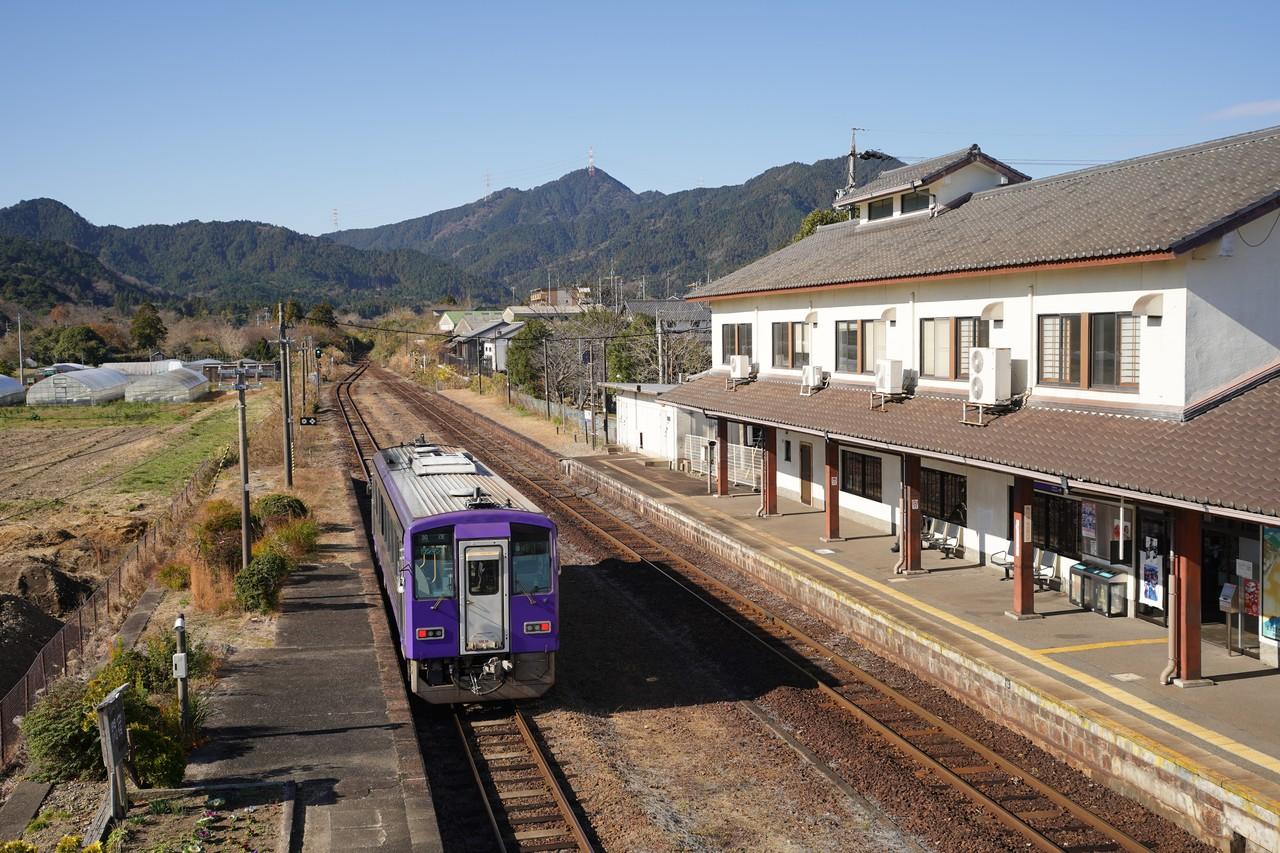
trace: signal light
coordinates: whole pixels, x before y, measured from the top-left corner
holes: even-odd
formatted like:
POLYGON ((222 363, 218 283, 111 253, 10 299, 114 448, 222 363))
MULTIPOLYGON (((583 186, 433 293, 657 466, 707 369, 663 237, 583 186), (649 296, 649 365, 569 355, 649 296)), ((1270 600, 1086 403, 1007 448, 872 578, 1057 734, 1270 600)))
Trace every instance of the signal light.
POLYGON ((548 621, 542 621, 540 622, 528 622, 524 623, 524 632, 527 634, 543 634, 551 632, 551 623, 548 621))

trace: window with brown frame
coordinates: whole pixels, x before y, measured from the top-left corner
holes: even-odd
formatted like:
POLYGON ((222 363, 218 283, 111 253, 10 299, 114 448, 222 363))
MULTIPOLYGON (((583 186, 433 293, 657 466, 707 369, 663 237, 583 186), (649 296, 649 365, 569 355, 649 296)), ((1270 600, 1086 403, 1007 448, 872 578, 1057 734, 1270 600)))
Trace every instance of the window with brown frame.
POLYGON ((1138 390, 1140 353, 1140 319, 1127 312, 1102 312, 1090 314, 1043 315, 1038 318, 1039 340, 1039 380, 1041 384, 1130 391, 1138 390))
POLYGON ((1038 491, 1033 494, 1032 515, 1032 545, 1056 553, 1061 556, 1080 559, 1080 533, 1081 529, 1080 502, 1053 494, 1038 491))
POLYGON ((841 490, 856 495, 878 502, 882 501, 882 463, 881 458, 847 450, 841 450, 841 490))
POLYGON ((900 213, 905 214, 921 211, 928 209, 930 204, 930 194, 927 188, 923 188, 911 193, 903 194, 900 199, 900 213))
POLYGON ((836 321, 835 326, 835 372, 854 373, 858 372, 858 321, 836 321))
POLYGON ((921 320, 921 350, 919 371, 921 376, 947 379, 952 377, 954 369, 952 358, 952 321, 948 318, 927 318, 921 320))
POLYGON ((989 322, 978 317, 960 317, 955 320, 957 345, 956 366, 956 374, 957 378, 965 379, 969 377, 970 352, 974 347, 990 347, 989 336, 989 322))
POLYGON ((861 347, 861 361, 859 367, 859 373, 874 373, 877 361, 884 359, 886 355, 886 342, 887 322, 883 320, 863 320, 860 327, 861 347))
POLYGON ((809 364, 808 324, 801 322, 772 323, 773 344, 773 367, 781 369, 799 369, 809 364))
POLYGON ((739 355, 752 356, 752 323, 739 323, 737 324, 722 324, 722 363, 728 364, 732 355, 739 355))
POLYGON ((947 522, 954 522, 967 526, 967 480, 965 476, 928 468, 921 468, 921 510, 924 515, 947 522))
POLYGON ((1139 378, 1139 357, 1140 331, 1139 318, 1127 313, 1093 313, 1089 314, 1090 387, 1109 387, 1118 390, 1136 390, 1139 378))
POLYGON ((1060 385, 1081 385, 1080 367, 1081 343, 1081 316, 1077 314, 1043 315, 1039 317, 1039 382, 1043 384, 1060 385))

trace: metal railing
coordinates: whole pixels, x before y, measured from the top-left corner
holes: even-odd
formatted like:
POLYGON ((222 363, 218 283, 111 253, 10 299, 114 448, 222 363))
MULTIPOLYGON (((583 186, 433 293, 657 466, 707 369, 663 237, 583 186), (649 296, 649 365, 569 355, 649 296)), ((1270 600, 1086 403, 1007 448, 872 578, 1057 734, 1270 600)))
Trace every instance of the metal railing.
MULTIPOLYGON (((727 453, 729 482, 753 489, 759 489, 761 485, 763 450, 753 446, 729 444, 727 453)), ((682 458, 688 460, 688 468, 691 474, 705 477, 709 472, 713 477, 718 473, 719 453, 711 454, 710 445, 711 439, 699 435, 685 434, 683 442, 683 451, 682 458)))
POLYGON ((20 738, 19 721, 58 677, 90 668, 98 658, 97 644, 107 640, 132 606, 145 582, 147 568, 164 554, 191 511, 212 488, 230 449, 202 462, 164 512, 151 519, 142 535, 136 540, 113 570, 40 650, 23 676, 11 686, 0 702, 0 769, 6 768, 17 754, 20 738))

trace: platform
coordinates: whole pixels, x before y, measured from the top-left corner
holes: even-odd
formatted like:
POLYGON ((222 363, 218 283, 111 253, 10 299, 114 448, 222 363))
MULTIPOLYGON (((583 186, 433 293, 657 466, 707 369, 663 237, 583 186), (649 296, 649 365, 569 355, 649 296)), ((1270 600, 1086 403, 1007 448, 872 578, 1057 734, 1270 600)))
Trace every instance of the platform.
MULTIPOLYGON (((760 493, 742 493, 720 498, 707 494, 707 481, 644 463, 644 457, 620 454, 567 461, 585 486, 605 474, 620 490, 652 505, 649 515, 715 544, 723 557, 726 543, 735 544, 760 565, 805 593, 807 602, 831 615, 842 601, 874 638, 895 637, 877 645, 924 650, 913 667, 932 670, 951 659, 951 687, 965 693, 966 679, 955 679, 954 668, 1001 674, 1011 681, 1007 690, 994 689, 976 674, 971 699, 1039 727, 1013 710, 1025 704, 1054 707, 1042 725, 1065 727, 1060 731, 1035 732, 1035 740, 1058 754, 1108 770, 1127 792, 1155 807, 1128 757, 1139 754, 1194 797, 1217 791, 1233 803, 1222 815, 1200 803, 1183 803, 1185 811, 1204 810, 1197 822, 1263 821, 1273 827, 1280 812, 1280 729, 1272 712, 1280 693, 1280 670, 1205 642, 1202 671, 1217 684, 1201 689, 1182 689, 1157 683, 1167 657, 1167 629, 1138 619, 1110 618, 1072 606, 1064 591, 1038 591, 1034 609, 1046 618, 1016 622, 1005 615, 1012 605, 1012 583, 999 568, 929 550, 923 552, 924 575, 895 576, 895 536, 841 517, 842 541, 822 542, 824 514, 819 500, 811 507, 780 497, 778 515, 759 519, 760 493)), ((1268 848, 1280 850, 1280 837, 1272 827, 1268 848)))

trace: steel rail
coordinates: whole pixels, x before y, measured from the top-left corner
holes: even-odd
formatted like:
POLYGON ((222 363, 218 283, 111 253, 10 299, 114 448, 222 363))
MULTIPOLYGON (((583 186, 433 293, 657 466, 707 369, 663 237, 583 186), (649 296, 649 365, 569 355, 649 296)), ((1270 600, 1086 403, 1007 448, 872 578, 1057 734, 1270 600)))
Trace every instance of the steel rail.
POLYGON ((517 707, 513 707, 513 715, 514 721, 547 788, 580 851, 591 851, 593 847, 575 813, 534 735, 530 726, 522 711, 517 707))
MULTIPOLYGON (((621 522, 628 535, 634 536, 668 562, 708 586, 816 654, 832 662, 853 678, 938 730, 941 734, 960 744, 1000 770, 1016 778, 1064 812, 1129 853, 1148 851, 1147 847, 961 731, 848 660, 839 653, 695 566, 646 534, 621 522)), ((1064 849, 1013 811, 1004 806, 856 704, 757 635, 750 625, 745 625, 614 534, 567 503, 566 496, 557 495, 533 477, 507 463, 502 466, 561 508, 564 512, 601 535, 622 552, 658 571, 817 683, 819 690, 833 703, 852 714, 989 813, 1007 827, 1023 835, 1041 850, 1064 849)), ((467 410, 442 395, 426 393, 398 377, 388 384, 396 395, 419 406, 421 412, 454 433, 461 444, 466 444, 466 434, 446 420, 441 408, 452 408, 454 420, 470 420, 473 429, 500 433, 506 442, 519 444, 548 458, 551 454, 504 427, 467 410)), ((602 508, 589 503, 593 510, 608 515, 602 508)))
POLYGON ((484 782, 477 763, 471 749, 471 743, 466 734, 462 720, 460 708, 456 706, 451 709, 456 731, 460 739, 463 751, 490 825, 500 849, 507 850, 506 840, 490 802, 484 782))

